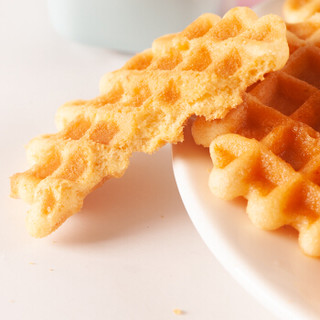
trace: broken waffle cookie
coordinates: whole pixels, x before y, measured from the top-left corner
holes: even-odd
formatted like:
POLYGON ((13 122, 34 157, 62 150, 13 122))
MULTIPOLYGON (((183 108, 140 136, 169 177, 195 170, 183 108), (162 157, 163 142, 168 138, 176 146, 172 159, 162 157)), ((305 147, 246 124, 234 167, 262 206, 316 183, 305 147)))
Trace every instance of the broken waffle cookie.
POLYGON ((320 0, 287 0, 284 4, 283 11, 285 18, 286 21, 292 23, 296 23, 301 22, 309 18, 316 13, 320 13, 320 0))
MULTIPOLYGON (((263 229, 272 230, 288 225, 299 231, 299 241, 304 254, 320 257, 320 122, 319 118, 320 108, 320 48, 315 45, 319 42, 300 39, 301 47, 292 46, 291 39, 297 44, 300 35, 292 33, 296 28, 290 30, 289 45, 293 50, 286 65, 282 70, 270 73, 264 80, 248 89, 243 103, 229 113, 224 119, 209 121, 199 117, 194 123, 192 129, 194 139, 199 144, 209 147, 213 165, 208 184, 213 194, 224 199, 232 199, 241 195, 248 200, 247 213, 254 224, 263 229)), ((315 40, 315 36, 309 36, 315 40)))
POLYGON ((56 118, 58 133, 38 137, 32 140, 27 147, 27 155, 33 166, 27 172, 15 174, 11 179, 12 196, 21 198, 30 203, 31 208, 27 216, 27 228, 34 237, 43 237, 52 232, 70 216, 80 210, 86 195, 109 178, 122 176, 129 164, 129 159, 132 153, 138 151, 152 153, 167 142, 174 143, 183 140, 183 128, 188 118, 193 114, 202 115, 208 119, 221 118, 232 108, 242 102, 241 96, 248 86, 263 78, 265 73, 281 68, 286 63, 289 51, 285 35, 285 25, 279 17, 271 15, 259 18, 248 8, 235 8, 227 13, 222 19, 212 14, 203 15, 180 33, 163 37, 155 41, 151 49, 145 51, 129 60, 120 70, 110 73, 103 77, 100 87, 101 95, 93 100, 69 102, 59 109, 56 118))

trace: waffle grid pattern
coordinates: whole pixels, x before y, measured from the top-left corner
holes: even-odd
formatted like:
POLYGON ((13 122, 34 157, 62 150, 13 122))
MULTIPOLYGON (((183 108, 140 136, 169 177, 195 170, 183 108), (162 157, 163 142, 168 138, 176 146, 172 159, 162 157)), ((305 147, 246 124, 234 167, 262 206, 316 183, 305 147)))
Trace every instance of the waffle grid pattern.
POLYGON ((303 22, 297 23, 287 23, 287 34, 288 42, 291 54, 293 52, 297 49, 303 46, 309 45, 313 45, 319 47, 320 47, 320 13, 316 13, 315 15, 303 22))
POLYGON ((265 80, 250 88, 245 95, 244 103, 229 113, 225 119, 208 122, 200 118, 193 124, 193 135, 196 142, 210 147, 210 152, 214 167, 211 172, 209 180, 210 189, 216 196, 226 199, 232 199, 242 195, 248 200, 247 213, 254 224, 263 229, 273 230, 288 224, 299 231, 299 241, 302 249, 307 255, 320 257, 320 94, 320 49, 302 39, 303 45, 292 53, 285 67, 280 71, 270 73, 265 80))
POLYGON ((61 107, 57 115, 57 126, 61 131, 56 134, 41 136, 32 140, 27 149, 28 158, 34 165, 30 170, 14 175, 11 180, 12 196, 22 198, 32 204, 27 216, 27 226, 32 236, 41 237, 50 233, 75 212, 79 211, 86 195, 108 178, 121 176, 128 166, 130 157, 133 152, 140 151, 151 153, 168 141, 174 143, 183 140, 183 128, 186 121, 192 114, 203 115, 207 117, 222 117, 231 107, 241 103, 241 95, 249 85, 262 78, 266 72, 281 68, 287 60, 288 52, 285 36, 285 26, 279 17, 267 16, 258 19, 251 9, 237 8, 232 10, 222 19, 214 15, 207 14, 199 18, 181 33, 161 38, 155 41, 152 48, 132 58, 122 69, 106 75, 100 83, 101 95, 95 99, 88 101, 74 101, 61 107))

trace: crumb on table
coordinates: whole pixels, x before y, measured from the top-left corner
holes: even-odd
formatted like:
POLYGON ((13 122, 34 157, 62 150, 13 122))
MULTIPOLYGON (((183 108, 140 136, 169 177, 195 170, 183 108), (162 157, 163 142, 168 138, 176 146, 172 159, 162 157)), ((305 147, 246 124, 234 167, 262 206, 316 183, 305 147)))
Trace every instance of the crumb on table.
POLYGON ((174 314, 179 315, 183 315, 185 312, 183 310, 176 308, 178 309, 175 309, 173 310, 174 314))

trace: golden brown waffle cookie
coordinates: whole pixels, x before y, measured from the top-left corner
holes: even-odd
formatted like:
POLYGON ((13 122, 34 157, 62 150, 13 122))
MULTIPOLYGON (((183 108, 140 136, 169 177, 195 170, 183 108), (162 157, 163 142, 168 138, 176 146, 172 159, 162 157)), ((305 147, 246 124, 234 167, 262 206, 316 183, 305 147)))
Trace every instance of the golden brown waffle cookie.
POLYGON ((292 23, 296 23, 304 21, 309 18, 316 13, 320 12, 320 0, 287 0, 284 4, 283 11, 285 18, 286 21, 292 23))
POLYGON ((259 18, 250 10, 245 8, 236 8, 227 13, 223 19, 211 14, 203 15, 181 33, 160 38, 154 43, 152 48, 132 58, 122 69, 106 75, 101 82, 101 96, 89 101, 75 101, 62 106, 57 115, 57 125, 61 131, 56 134, 41 136, 32 140, 27 149, 29 159, 35 164, 30 170, 14 175, 11 180, 12 192, 13 197, 20 197, 32 204, 27 217, 27 226, 32 236, 41 237, 50 233, 75 212, 79 211, 86 195, 108 178, 121 176, 128 166, 132 152, 139 151, 151 153, 167 142, 175 143, 183 140, 183 128, 186 121, 192 114, 202 115, 210 119, 224 116, 227 111, 241 102, 241 95, 249 85, 264 77, 265 73, 283 67, 288 57, 288 48, 285 37, 285 26, 281 19, 272 15, 259 18))
POLYGON ((287 37, 290 49, 290 53, 291 53, 301 46, 310 45, 314 45, 320 48, 320 13, 318 13, 313 16, 305 21, 304 22, 291 24, 292 23, 287 23, 287 37))
POLYGON ((303 251, 310 256, 320 256, 320 117, 320 48, 309 44, 305 44, 292 53, 285 67, 280 71, 270 73, 265 79, 248 90, 242 104, 227 115, 224 119, 208 122, 203 119, 197 119, 192 128, 195 142, 209 147, 214 166, 210 176, 210 188, 216 196, 226 199, 242 196, 248 199, 247 212, 254 224, 264 229, 273 230, 285 225, 290 225, 299 231, 299 241, 303 251))

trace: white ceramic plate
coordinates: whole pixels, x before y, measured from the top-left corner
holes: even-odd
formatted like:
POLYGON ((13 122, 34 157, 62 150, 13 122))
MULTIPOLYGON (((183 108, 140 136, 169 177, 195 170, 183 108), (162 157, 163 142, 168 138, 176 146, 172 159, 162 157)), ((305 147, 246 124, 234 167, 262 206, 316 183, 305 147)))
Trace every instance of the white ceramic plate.
MULTIPOLYGON (((281 318, 288 319, 320 319, 320 278, 318 274, 320 270, 320 260, 309 258, 303 255, 299 248, 296 233, 289 230, 284 230, 273 232, 268 232, 256 229, 250 222, 245 213, 246 201, 237 201, 229 202, 217 199, 210 192, 207 186, 208 175, 212 165, 209 157, 208 150, 195 145, 190 134, 190 128, 187 126, 185 143, 173 146, 173 167, 178 187, 185 206, 196 228, 205 242, 216 257, 237 280, 263 304, 281 318)), ((282 1, 275 0, 263 4, 256 8, 258 15, 281 12, 282 1)))

